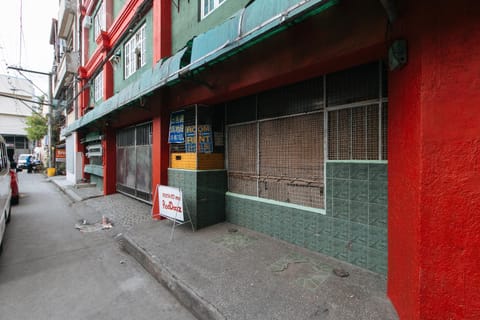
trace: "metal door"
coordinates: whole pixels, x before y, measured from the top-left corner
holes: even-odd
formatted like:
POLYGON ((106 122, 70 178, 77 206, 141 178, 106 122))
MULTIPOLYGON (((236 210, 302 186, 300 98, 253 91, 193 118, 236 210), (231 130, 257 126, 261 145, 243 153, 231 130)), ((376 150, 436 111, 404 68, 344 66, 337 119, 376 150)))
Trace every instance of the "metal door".
POLYGON ((116 187, 117 191, 136 198, 150 203, 152 199, 152 123, 147 123, 122 129, 117 132, 117 182, 116 187))

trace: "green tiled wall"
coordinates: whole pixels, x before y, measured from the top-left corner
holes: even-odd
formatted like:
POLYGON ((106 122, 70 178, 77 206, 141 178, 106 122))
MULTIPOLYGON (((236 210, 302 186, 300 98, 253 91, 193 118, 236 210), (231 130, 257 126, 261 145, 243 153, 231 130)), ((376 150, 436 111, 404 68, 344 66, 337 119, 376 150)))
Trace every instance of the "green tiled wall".
POLYGON ((227 178, 225 170, 206 170, 202 171, 194 170, 190 170, 168 169, 168 180, 170 186, 181 188, 183 192, 183 196, 191 216, 194 227, 198 229, 224 221, 225 221, 225 193, 227 189, 227 178))
POLYGON ((387 163, 349 162, 327 162, 327 180, 326 215, 319 212, 294 208, 270 201, 266 201, 253 197, 242 196, 227 193, 226 200, 226 218, 229 222, 240 225, 339 259, 385 275, 387 271, 387 163))

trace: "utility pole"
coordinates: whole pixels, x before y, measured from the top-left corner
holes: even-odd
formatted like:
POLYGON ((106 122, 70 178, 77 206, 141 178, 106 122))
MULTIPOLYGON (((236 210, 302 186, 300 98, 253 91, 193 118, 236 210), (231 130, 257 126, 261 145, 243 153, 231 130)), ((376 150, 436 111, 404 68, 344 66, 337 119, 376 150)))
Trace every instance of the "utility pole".
POLYGON ((48 156, 48 167, 51 168, 53 164, 53 151, 54 149, 52 143, 52 127, 53 123, 52 106, 53 99, 52 86, 52 73, 43 72, 32 70, 24 69, 19 67, 9 66, 8 65, 7 69, 12 69, 18 71, 31 73, 43 75, 48 76, 49 85, 48 100, 49 100, 48 107, 48 112, 47 116, 48 124, 48 145, 49 149, 48 156))

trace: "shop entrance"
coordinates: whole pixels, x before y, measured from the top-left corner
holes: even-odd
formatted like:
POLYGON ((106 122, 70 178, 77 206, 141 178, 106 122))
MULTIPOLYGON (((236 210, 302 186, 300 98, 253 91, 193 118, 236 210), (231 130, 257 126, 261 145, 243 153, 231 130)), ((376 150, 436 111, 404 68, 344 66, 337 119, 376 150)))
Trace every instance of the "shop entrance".
POLYGON ((142 124, 130 127, 117 131, 117 137, 116 141, 117 147, 117 171, 116 188, 118 192, 125 194, 146 202, 151 203, 152 199, 152 122, 142 124))

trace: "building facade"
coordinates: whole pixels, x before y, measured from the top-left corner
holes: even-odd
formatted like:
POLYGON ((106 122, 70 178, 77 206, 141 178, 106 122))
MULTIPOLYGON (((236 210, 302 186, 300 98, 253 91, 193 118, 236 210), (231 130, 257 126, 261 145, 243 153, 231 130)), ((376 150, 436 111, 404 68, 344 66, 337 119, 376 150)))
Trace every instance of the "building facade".
POLYGON ((159 209, 154 197, 157 184, 181 187, 197 229, 225 220, 351 263, 387 276, 388 294, 402 319, 472 319, 480 317, 479 294, 480 276, 475 267, 480 255, 478 245, 479 224, 475 222, 479 206, 479 124, 475 110, 480 97, 478 74, 479 5, 467 0, 456 3, 424 1, 353 1, 311 0, 307 1, 269 0, 242 1, 84 0, 76 11, 81 25, 82 61, 78 74, 78 118, 66 127, 66 134, 77 134, 76 149, 83 155, 82 176, 93 182, 107 194, 121 192, 152 204, 154 213, 159 209))
POLYGON ((0 75, 0 133, 5 139, 10 157, 17 159, 18 155, 33 153, 36 146, 28 140, 26 129, 26 118, 32 115, 32 112, 36 110, 41 111, 36 103, 32 103, 35 99, 33 86, 25 79, 18 78, 7 75, 0 75))

